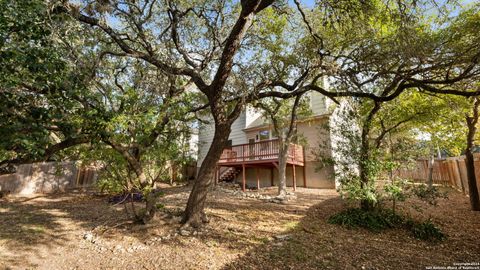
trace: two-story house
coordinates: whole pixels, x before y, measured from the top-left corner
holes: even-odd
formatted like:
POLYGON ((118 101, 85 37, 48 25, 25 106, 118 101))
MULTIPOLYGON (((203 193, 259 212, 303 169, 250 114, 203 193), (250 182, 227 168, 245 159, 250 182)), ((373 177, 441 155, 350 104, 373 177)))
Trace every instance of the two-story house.
MULTIPOLYGON (((271 123, 258 112, 252 108, 248 108, 241 113, 237 120, 233 123, 228 145, 224 150, 217 166, 216 181, 234 181, 239 183, 245 188, 259 188, 276 185, 278 181, 278 143, 271 123)), ((309 98, 312 115, 304 119, 298 120, 297 127, 300 143, 291 145, 288 156, 288 162, 286 174, 287 178, 287 186, 294 187, 298 186, 312 188, 335 188, 334 166, 322 164, 317 156, 320 150, 323 158, 335 157, 331 150, 339 136, 332 133, 334 129, 328 128, 337 123, 340 118, 335 115, 340 107, 324 96, 316 92, 311 92, 309 98)), ((203 161, 212 141, 214 130, 213 124, 199 126, 199 137, 197 170, 203 161)))

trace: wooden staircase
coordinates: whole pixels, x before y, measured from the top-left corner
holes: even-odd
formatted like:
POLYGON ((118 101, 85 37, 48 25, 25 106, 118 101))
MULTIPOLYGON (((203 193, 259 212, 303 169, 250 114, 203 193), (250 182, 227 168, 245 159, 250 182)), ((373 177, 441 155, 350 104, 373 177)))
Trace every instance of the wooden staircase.
POLYGON ((235 178, 240 172, 241 170, 237 168, 231 167, 229 167, 224 170, 220 172, 219 181, 220 182, 224 181, 227 182, 232 182, 235 178))

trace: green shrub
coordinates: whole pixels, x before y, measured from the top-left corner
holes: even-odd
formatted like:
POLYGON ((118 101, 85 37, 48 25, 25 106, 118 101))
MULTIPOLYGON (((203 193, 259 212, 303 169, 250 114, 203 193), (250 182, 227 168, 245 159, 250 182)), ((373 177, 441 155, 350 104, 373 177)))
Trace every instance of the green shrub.
POLYGON ((417 222, 413 220, 394 213, 394 212, 388 209, 377 209, 368 211, 358 208, 350 208, 329 217, 328 222, 334 224, 345 226, 348 228, 364 228, 376 232, 386 229, 393 228, 402 228, 410 231, 415 238, 427 241, 432 241, 432 242, 444 240, 446 238, 439 228, 434 225, 430 220, 423 222, 417 222))
POLYGON ((439 197, 440 198, 447 199, 448 197, 447 193, 445 192, 440 192, 438 188, 434 186, 430 187, 424 184, 421 185, 413 189, 413 193, 420 199, 432 205, 437 205, 439 197))
POLYGON ((416 222, 412 220, 408 220, 406 223, 407 228, 409 229, 414 237, 422 240, 435 242, 444 240, 446 237, 437 226, 430 221, 432 220, 428 220, 424 222, 416 222))
POLYGON ((367 201, 372 205, 377 205, 379 197, 378 193, 373 182, 369 182, 366 186, 362 186, 362 184, 359 178, 360 177, 352 176, 347 178, 348 180, 341 183, 340 195, 344 198, 351 202, 367 201))
POLYGON ((406 192, 407 187, 406 189, 407 182, 404 180, 397 180, 396 182, 390 183, 385 184, 383 189, 386 195, 387 199, 392 200, 400 201, 404 201, 408 198, 408 194, 406 192))
POLYGON ((100 192, 105 192, 109 194, 120 194, 124 191, 124 187, 120 181, 113 181, 109 178, 99 177, 98 181, 94 184, 100 192))
POLYGON ((390 210, 378 209, 367 211, 357 208, 351 208, 334 215, 329 218, 328 222, 332 224, 336 224, 345 226, 349 228, 354 228, 358 227, 365 228, 372 231, 379 231, 384 229, 397 227, 402 225, 403 221, 402 217, 394 213, 390 210))

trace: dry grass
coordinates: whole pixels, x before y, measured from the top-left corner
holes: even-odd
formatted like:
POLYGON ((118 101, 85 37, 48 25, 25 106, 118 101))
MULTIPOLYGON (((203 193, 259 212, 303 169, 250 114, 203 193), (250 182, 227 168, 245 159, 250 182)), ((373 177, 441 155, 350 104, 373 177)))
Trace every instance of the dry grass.
MULTIPOLYGON (((0 269, 126 269, 131 267, 137 269, 362 269, 423 269, 427 266, 451 265, 456 262, 480 262, 480 213, 472 213, 468 207, 468 199, 452 190, 449 200, 442 200, 436 208, 421 204, 423 212, 413 211, 410 202, 400 206, 418 219, 432 218, 449 237, 446 241, 436 244, 429 243, 414 239, 406 231, 392 230, 380 233, 374 233, 363 230, 350 230, 326 223, 328 216, 346 207, 333 190, 309 190, 301 189, 297 192, 298 200, 285 204, 266 203, 255 199, 242 199, 220 192, 211 192, 207 212, 212 219, 205 231, 195 236, 174 236, 178 229, 177 218, 161 215, 149 226, 130 224, 121 206, 113 206, 106 203, 106 198, 74 193, 59 195, 40 196, 32 198, 11 198, 0 202, 0 269), (95 234, 95 244, 82 238, 87 231, 95 234), (164 239, 169 234, 171 239, 164 239)), ((168 213, 180 213, 188 196, 188 188, 184 187, 166 188, 166 196, 162 199, 168 213)), ((274 193, 270 188, 261 192, 274 193)))

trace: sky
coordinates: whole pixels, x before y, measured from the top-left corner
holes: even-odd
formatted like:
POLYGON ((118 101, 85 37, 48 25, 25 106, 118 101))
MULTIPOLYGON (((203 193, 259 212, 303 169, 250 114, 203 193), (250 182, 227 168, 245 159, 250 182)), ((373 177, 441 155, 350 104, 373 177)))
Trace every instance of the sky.
MULTIPOLYGON (((312 8, 314 6, 315 2, 315 0, 299 0, 300 3, 307 7, 312 8)), ((292 0, 288 0, 289 4, 293 6, 295 5, 294 1, 292 0)))

